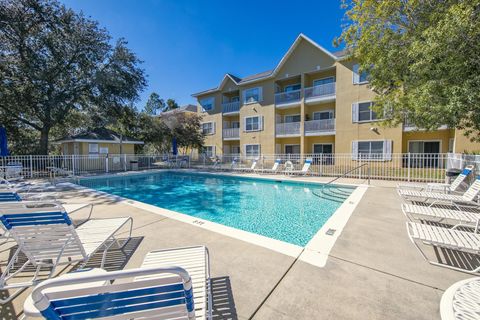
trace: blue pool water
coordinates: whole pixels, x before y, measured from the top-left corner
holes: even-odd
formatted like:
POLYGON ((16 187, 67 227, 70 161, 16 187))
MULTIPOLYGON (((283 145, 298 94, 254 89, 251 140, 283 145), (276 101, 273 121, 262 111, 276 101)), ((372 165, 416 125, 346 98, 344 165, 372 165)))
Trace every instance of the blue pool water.
POLYGON ((221 224, 301 246, 305 246, 336 210, 353 191, 353 187, 273 181, 260 179, 168 171, 164 172, 116 177, 81 179, 79 185, 146 203, 221 224))

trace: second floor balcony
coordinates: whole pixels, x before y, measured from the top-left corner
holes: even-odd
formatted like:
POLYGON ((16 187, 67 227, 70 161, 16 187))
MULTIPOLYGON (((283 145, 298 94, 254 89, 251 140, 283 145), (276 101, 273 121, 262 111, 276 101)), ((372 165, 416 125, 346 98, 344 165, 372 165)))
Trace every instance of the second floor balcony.
POLYGON ((289 122, 287 123, 277 123, 276 126, 276 136, 279 137, 284 137, 299 136, 300 134, 300 122, 289 122))
POLYGON ((240 138, 240 129, 238 128, 227 128, 223 129, 223 139, 226 140, 239 140, 240 138))
POLYGON ((313 103, 317 103, 334 101, 336 98, 336 91, 335 82, 330 82, 332 83, 328 83, 305 88, 305 104, 313 103))
POLYGON ((240 101, 234 101, 232 102, 226 102, 222 103, 222 113, 225 115, 230 115, 239 114, 240 108, 240 101))
POLYGON ((287 108, 296 107, 300 105, 301 101, 301 90, 299 89, 297 90, 293 90, 286 92, 280 92, 275 94, 275 104, 276 108, 287 108))
POLYGON ((305 135, 306 136, 311 136, 330 135, 335 134, 335 119, 326 119, 322 120, 317 120, 305 121, 304 125, 305 135))

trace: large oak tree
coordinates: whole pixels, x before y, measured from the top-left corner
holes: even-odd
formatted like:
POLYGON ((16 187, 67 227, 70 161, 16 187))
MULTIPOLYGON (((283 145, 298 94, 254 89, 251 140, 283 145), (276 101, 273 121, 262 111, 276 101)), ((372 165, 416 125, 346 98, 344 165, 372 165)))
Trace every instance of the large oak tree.
POLYGON ((40 133, 40 153, 44 154, 48 152, 49 135, 52 128, 64 125, 70 118, 71 112, 86 112, 90 115, 98 115, 98 125, 102 125, 103 115, 110 115, 138 98, 138 93, 146 86, 144 70, 139 67, 140 62, 134 53, 127 48, 125 40, 121 39, 113 43, 107 31, 99 26, 97 22, 67 8, 55 0, 0 0, 0 114, 2 121, 13 121, 33 129, 40 133))
POLYGON ((360 62, 361 70, 368 71, 370 87, 378 94, 375 107, 377 111, 392 110, 392 116, 386 124, 396 125, 403 121, 406 117, 418 127, 433 130, 445 124, 452 128, 465 129, 465 133, 473 139, 480 140, 480 0, 397 0, 393 1, 371 0, 347 0, 343 2, 346 9, 346 21, 344 30, 338 41, 344 42, 349 53, 360 62))

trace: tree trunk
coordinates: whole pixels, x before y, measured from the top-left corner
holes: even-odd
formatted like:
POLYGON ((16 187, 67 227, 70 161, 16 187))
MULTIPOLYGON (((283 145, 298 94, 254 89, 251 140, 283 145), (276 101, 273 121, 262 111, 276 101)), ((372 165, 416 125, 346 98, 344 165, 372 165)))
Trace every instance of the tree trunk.
POLYGON ((40 141, 40 145, 39 154, 44 155, 48 155, 48 142, 50 127, 43 127, 40 132, 41 132, 40 141))

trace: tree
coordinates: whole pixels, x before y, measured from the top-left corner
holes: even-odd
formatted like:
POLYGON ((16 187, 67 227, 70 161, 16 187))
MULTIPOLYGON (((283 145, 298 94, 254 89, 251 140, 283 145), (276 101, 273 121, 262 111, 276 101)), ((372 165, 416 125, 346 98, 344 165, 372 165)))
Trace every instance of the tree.
POLYGON ((164 111, 169 111, 179 108, 179 106, 174 99, 168 99, 166 102, 166 109, 165 107, 164 111))
POLYGON ((106 30, 99 27, 98 23, 68 9, 55 0, 0 0, 0 95, 2 100, 0 104, 0 116, 8 116, 27 127, 39 133, 39 153, 46 154, 48 150, 49 135, 52 128, 65 125, 73 111, 87 111, 101 120, 110 112, 138 98, 138 94, 146 85, 144 71, 138 67, 140 60, 126 47, 126 43, 122 38, 112 46, 110 37, 106 30))
POLYGON ((410 1, 390 1, 344 0, 347 24, 341 36, 336 40, 337 44, 344 43, 350 55, 359 61, 360 69, 369 73, 369 86, 378 94, 374 108, 378 113, 386 109, 391 110, 391 117, 385 123, 389 125, 397 125, 407 118, 418 127, 433 130, 445 124, 452 128, 465 129, 465 133, 473 139, 480 140, 480 0, 410 1))
POLYGON ((163 111, 166 107, 164 100, 160 98, 160 97, 157 93, 153 92, 152 92, 149 97, 148 101, 146 103, 144 110, 144 112, 150 115, 158 115, 159 112, 163 111))

